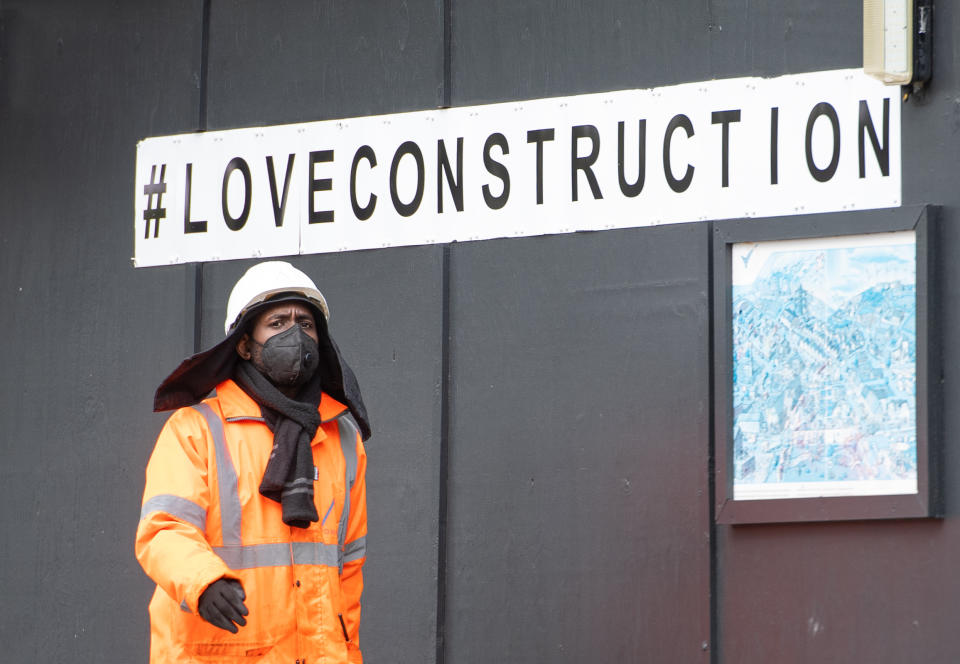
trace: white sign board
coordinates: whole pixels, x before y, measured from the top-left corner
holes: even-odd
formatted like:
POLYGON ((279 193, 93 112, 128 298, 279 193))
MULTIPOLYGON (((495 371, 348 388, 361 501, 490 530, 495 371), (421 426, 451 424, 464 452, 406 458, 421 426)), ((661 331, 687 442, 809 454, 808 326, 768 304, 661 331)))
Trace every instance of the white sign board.
POLYGON ((379 116, 149 138, 137 147, 134 232, 136 266, 314 253, 630 227, 742 217, 762 217, 900 206, 901 192, 900 105, 897 88, 887 87, 856 69, 793 75, 770 79, 740 78, 682 85, 379 116))

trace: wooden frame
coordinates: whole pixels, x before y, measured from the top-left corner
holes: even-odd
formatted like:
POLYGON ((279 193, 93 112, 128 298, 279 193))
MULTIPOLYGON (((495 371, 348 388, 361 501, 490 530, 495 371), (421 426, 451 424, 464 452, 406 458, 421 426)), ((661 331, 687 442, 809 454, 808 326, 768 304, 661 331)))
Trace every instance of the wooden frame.
POLYGON ((714 428, 716 461, 716 520, 730 524, 934 517, 943 515, 939 476, 938 415, 940 362, 935 319, 935 208, 927 206, 771 219, 716 222, 713 229, 714 428), (915 269, 915 280, 876 285, 849 300, 838 284, 865 284, 878 277, 866 256, 903 257, 913 253, 915 262, 896 260, 903 275, 915 269), (878 314, 865 309, 868 296, 879 300, 890 342, 883 346, 887 364, 880 366, 874 341, 859 343, 861 333, 879 336, 878 314), (816 293, 799 287, 800 280, 821 278, 825 264, 843 266, 831 272, 842 277, 816 293), (737 319, 733 315, 734 277, 739 280, 737 319), (844 305, 831 309, 816 296, 820 294, 844 305), (890 413, 902 426, 885 428, 890 413), (857 418, 857 409, 871 413, 869 419, 857 418), (916 289, 912 312, 910 287, 916 289), (845 280, 846 271, 859 277, 845 280), (761 249, 751 264, 751 253, 761 249), (740 257, 734 272, 734 254, 740 257))

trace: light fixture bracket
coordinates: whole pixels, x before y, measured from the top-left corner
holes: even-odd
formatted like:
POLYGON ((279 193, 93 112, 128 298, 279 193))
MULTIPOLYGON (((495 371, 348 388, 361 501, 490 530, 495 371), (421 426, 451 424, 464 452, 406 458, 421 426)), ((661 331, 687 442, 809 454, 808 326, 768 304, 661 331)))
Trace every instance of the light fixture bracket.
POLYGON ((863 0, 863 65, 865 73, 878 79, 889 85, 909 86, 905 92, 917 92, 932 78, 932 34, 933 0, 863 0))

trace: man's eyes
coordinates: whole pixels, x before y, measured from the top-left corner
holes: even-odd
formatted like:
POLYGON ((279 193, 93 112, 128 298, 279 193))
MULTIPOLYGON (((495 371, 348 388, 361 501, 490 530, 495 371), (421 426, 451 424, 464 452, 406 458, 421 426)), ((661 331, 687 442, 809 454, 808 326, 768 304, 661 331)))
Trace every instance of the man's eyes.
MULTIPOLYGON (((276 318, 267 322, 267 326, 274 328, 282 328, 288 319, 282 318, 276 318)), ((298 322, 301 327, 307 329, 312 329, 314 326, 314 322, 308 319, 303 319, 298 322)))

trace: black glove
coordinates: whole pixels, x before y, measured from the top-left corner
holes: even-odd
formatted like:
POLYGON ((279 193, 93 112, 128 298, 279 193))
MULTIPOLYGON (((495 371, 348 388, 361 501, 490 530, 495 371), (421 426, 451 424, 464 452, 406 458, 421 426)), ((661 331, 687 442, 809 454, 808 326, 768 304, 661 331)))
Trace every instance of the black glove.
POLYGON ((248 610, 244 604, 245 594, 241 583, 236 579, 221 578, 214 582, 204 590, 199 599, 198 610, 201 617, 212 625, 234 633, 238 632, 237 625, 242 626, 247 625, 244 616, 248 614, 248 610))

